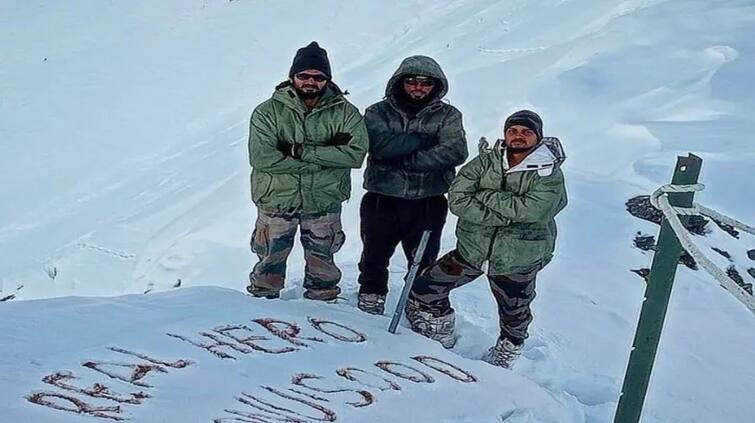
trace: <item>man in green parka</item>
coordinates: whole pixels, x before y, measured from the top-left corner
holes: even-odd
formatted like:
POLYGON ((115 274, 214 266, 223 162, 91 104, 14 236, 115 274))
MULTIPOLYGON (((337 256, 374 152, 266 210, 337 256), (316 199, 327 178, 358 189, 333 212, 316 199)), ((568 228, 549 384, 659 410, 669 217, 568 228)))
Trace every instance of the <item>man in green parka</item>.
POLYGON ((466 284, 486 273, 499 310, 500 336, 485 358, 489 363, 508 368, 521 351, 532 316, 530 306, 535 296, 535 279, 537 274, 552 258, 556 236, 555 215, 566 206, 567 200, 563 174, 560 167, 565 157, 557 138, 543 138, 541 118, 534 112, 522 109, 508 117, 504 126, 504 140, 497 143, 493 149, 484 152, 464 166, 452 183, 449 192, 449 209, 459 218, 456 230, 457 247, 424 271, 414 284, 406 309, 407 317, 413 330, 440 342, 449 349, 455 343, 454 326, 454 312, 449 300, 450 291, 466 284))
POLYGON ((252 199, 259 211, 251 242, 251 249, 260 259, 249 276, 248 292, 257 297, 277 298, 284 285, 287 258, 292 249, 297 228, 301 229, 300 237, 306 260, 304 283, 305 299, 332 300, 339 294, 341 273, 334 261, 334 255, 342 246, 345 240, 340 217, 342 202, 349 198, 351 189, 350 169, 361 167, 367 151, 368 139, 363 118, 356 107, 346 100, 342 91, 332 82, 330 66, 326 51, 315 42, 298 50, 291 66, 288 80, 278 85, 272 97, 259 105, 251 115, 249 142, 252 199))

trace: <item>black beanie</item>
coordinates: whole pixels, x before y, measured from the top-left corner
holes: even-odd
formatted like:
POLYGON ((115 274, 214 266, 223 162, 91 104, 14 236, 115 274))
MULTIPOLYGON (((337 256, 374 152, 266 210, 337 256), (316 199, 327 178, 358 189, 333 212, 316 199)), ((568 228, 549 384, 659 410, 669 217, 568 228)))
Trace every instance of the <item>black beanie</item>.
POLYGON ((297 73, 309 69, 317 70, 322 72, 330 79, 332 78, 330 66, 326 51, 319 46, 317 42, 314 41, 305 47, 298 49, 289 72, 289 77, 293 77, 297 73))
POLYGON ((512 114, 506 119, 504 127, 504 134, 511 126, 518 125, 526 127, 532 130, 536 133, 538 141, 543 138, 543 124, 542 120, 538 114, 529 110, 521 110, 512 114))

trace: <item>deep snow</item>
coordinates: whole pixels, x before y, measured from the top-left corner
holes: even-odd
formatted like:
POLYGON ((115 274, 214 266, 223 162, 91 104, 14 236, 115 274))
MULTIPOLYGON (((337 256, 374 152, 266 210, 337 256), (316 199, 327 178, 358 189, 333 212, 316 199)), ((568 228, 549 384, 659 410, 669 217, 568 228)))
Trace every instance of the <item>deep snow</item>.
MULTIPOLYGON (((472 152, 480 135, 495 138, 507 113, 526 106, 542 113, 547 134, 561 137, 569 157, 565 165, 571 205, 558 217, 560 234, 556 258, 539 279, 532 336, 514 372, 546 389, 542 406, 557 402, 560 421, 611 421, 641 301, 643 284, 628 268, 649 267, 650 257, 631 247, 635 232, 655 233, 656 228, 625 213, 624 201, 668 182, 675 156, 691 151, 704 158, 700 202, 753 224, 752 153, 748 136, 755 128, 750 113, 754 105, 755 7, 751 1, 655 0, 545 0, 540 2, 477 0, 414 0, 398 2, 317 2, 188 0, 106 2, 80 0, 73 3, 34 1, 0 3, 0 134, 0 298, 14 294, 17 299, 0 304, 4 371, 0 378, 0 403, 17 421, 46 412, 19 397, 41 387, 40 377, 61 367, 71 369, 92 350, 84 335, 94 326, 103 328, 96 352, 107 343, 171 353, 172 339, 158 346, 147 339, 163 339, 165 330, 133 333, 116 322, 150 315, 139 304, 156 300, 156 309, 191 300, 198 324, 185 324, 191 330, 213 324, 217 307, 229 306, 228 323, 258 317, 241 293, 207 290, 172 291, 180 278, 182 287, 210 285, 242 290, 252 261, 248 240, 255 213, 249 201, 246 138, 249 112, 285 77, 295 49, 316 38, 329 52, 336 80, 361 109, 381 98, 387 79, 404 56, 419 53, 436 57, 451 80, 448 99, 462 111, 472 152), (53 348, 62 358, 35 368, 33 349, 53 348), (79 300, 65 296, 113 296, 172 290, 158 296, 79 300), (56 340, 30 335, 43 329, 66 336, 56 340), (66 312, 46 314, 51 304, 59 304, 66 312), (104 311, 82 321, 88 307, 104 311), (112 300, 122 307, 109 313, 112 300), (56 300, 20 301, 63 296, 56 300)), ((755 323, 751 314, 704 273, 680 269, 646 406, 645 422, 747 422, 755 413, 750 397, 755 388, 755 323)), ((497 335, 496 313, 486 284, 480 281, 452 295, 460 320, 460 341, 453 351, 463 365, 480 356, 497 335)), ((357 213, 362 173, 355 170, 352 198, 343 211, 348 242, 337 258, 345 273, 343 285, 349 303, 354 303, 356 264, 360 251, 357 213)), ((302 255, 298 247, 292 255, 285 302, 269 311, 305 324, 289 307, 315 307, 299 303, 302 255)), ((736 264, 753 267, 743 252, 755 246, 750 236, 735 242, 717 229, 702 242, 732 250, 736 264)), ((379 319, 369 319, 345 304, 336 307, 348 323, 377 331, 379 319)), ((405 264, 395 256, 389 305, 395 301, 405 264)), ((486 366, 500 381, 540 392, 535 385, 486 366)), ((467 412, 504 413, 475 400, 467 412)), ((448 219, 443 251, 453 248, 453 219, 448 219)), ((151 415, 160 409, 157 396, 141 410, 151 415)), ((410 336, 419 353, 437 349, 410 336)), ((207 408, 220 410, 226 406, 207 397, 207 408)), ((87 418, 50 414, 50 420, 87 418)), ((379 407, 366 413, 380 422, 379 407)))

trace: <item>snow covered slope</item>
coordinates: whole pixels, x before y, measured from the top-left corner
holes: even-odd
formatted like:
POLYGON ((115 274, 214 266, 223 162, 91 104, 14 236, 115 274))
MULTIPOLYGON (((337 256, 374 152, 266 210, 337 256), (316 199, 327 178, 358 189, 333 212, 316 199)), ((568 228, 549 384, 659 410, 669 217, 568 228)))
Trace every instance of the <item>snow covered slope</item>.
MULTIPOLYGON (((543 114, 546 134, 561 137, 567 151, 566 171, 571 203, 559 218, 560 236, 556 259, 539 280, 532 337, 515 372, 543 386, 580 421, 609 422, 617 398, 643 290, 642 281, 627 269, 648 266, 650 258, 630 246, 636 231, 653 233, 655 228, 626 214, 623 202, 668 181, 675 155, 692 151, 705 159, 702 179, 708 187, 697 200, 753 224, 752 178, 754 154, 748 137, 755 129, 750 113, 755 106, 755 6, 751 1, 657 0, 544 0, 539 2, 479 0, 413 0, 390 2, 289 1, 164 0, 47 2, 31 0, 20 2, 0 1, 0 182, 0 298, 15 296, 13 301, 0 303, 4 322, 0 343, 15 359, 4 364, 25 377, 0 379, 0 397, 23 402, 16 393, 37 389, 47 367, 34 374, 26 352, 39 342, 4 329, 27 324, 23 317, 51 303, 19 300, 66 296, 112 296, 210 285, 241 290, 253 261, 247 245, 255 212, 249 201, 246 138, 249 112, 285 77, 295 49, 315 39, 328 50, 336 80, 361 109, 381 98, 388 77, 404 56, 419 53, 436 57, 450 78, 449 100, 463 112, 472 152, 480 135, 495 138, 507 113, 528 106, 543 114)), ((646 422, 750 422, 755 407, 749 399, 755 388, 755 319, 705 274, 680 269, 646 409, 646 422)), ((496 316, 488 287, 481 281, 452 296, 460 317, 460 341, 453 351, 465 358, 478 358, 497 335, 496 316)), ((352 303, 360 245, 357 213, 362 173, 355 170, 353 196, 343 211, 348 243, 337 258, 344 271, 346 296, 352 303)), ((124 301, 127 310, 143 299, 121 300, 53 300, 67 311, 55 319, 72 319, 90 307, 124 301)), ((295 249, 285 299, 300 298, 302 252, 295 249)), ((201 327, 214 324, 212 301, 193 304, 201 327)), ((61 346, 73 362, 90 347, 75 337, 61 346)), ((392 303, 406 265, 397 257, 394 264, 392 303)), ((372 321, 343 306, 353 316, 341 321, 366 329, 372 321)), ((128 327, 107 343, 124 346, 131 338, 128 327)), ((755 240, 743 236, 734 250, 755 249, 755 240)), ((454 246, 451 218, 444 239, 444 251, 454 246)), ((221 303, 246 300, 223 292, 221 303)), ((244 321, 250 313, 240 313, 228 322, 244 321)), ((35 413, 34 406, 25 404, 18 410, 35 413)), ((279 315, 294 316, 282 305, 279 315)), ((68 369, 68 359, 53 363, 68 369)), ((208 402, 209 409, 227 406, 208 402)), ((81 322, 74 333, 87 330, 81 322)))
POLYGON ((250 413, 269 414, 276 409, 256 400, 293 410, 308 421, 384 422, 388 421, 479 422, 530 422, 579 422, 584 420, 575 398, 558 397, 528 379, 477 360, 464 359, 403 327, 396 336, 386 332, 389 319, 356 315, 352 306, 316 304, 307 300, 271 301, 253 299, 238 292, 219 288, 191 288, 146 296, 126 296, 106 301, 94 299, 58 299, 13 303, 0 310, 2 333, 23 345, 0 363, 5 388, 0 400, 4 421, 25 422, 82 422, 86 417, 52 408, 29 405, 29 399, 36 404, 52 401, 62 407, 76 410, 83 409, 105 421, 120 418, 140 422, 206 422, 250 413), (119 404, 56 388, 62 384, 85 389, 99 382, 124 401, 119 404), (53 391, 86 401, 87 406, 79 406, 63 398, 48 396, 53 391), (121 405, 120 411, 92 411, 98 406, 121 405), (321 405, 317 408, 292 400, 291 396, 321 405), (152 366, 140 373, 137 365, 152 366), (17 358, 28 364, 19 368, 17 358), (202 349, 198 344, 217 345, 202 349), (150 395, 141 399, 139 393, 150 395))

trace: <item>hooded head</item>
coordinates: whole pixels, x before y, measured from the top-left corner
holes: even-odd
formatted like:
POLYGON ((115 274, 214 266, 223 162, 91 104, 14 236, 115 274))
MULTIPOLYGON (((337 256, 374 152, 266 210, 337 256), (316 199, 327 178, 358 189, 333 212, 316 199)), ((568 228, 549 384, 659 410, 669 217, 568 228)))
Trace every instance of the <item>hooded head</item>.
POLYGON ((297 73, 306 70, 317 70, 326 75, 328 79, 332 79, 332 77, 330 65, 326 50, 323 49, 314 41, 305 47, 298 49, 289 72, 289 77, 292 78, 297 73))
POLYGON ((448 90, 448 81, 439 64, 432 58, 425 56, 418 55, 409 57, 403 60, 391 78, 390 78, 386 87, 386 96, 395 105, 405 110, 412 112, 417 112, 426 106, 443 98, 446 94, 448 90), (435 82, 433 90, 427 97, 418 102, 413 102, 409 100, 407 95, 404 90, 403 83, 405 78, 419 76, 432 78, 435 82))

